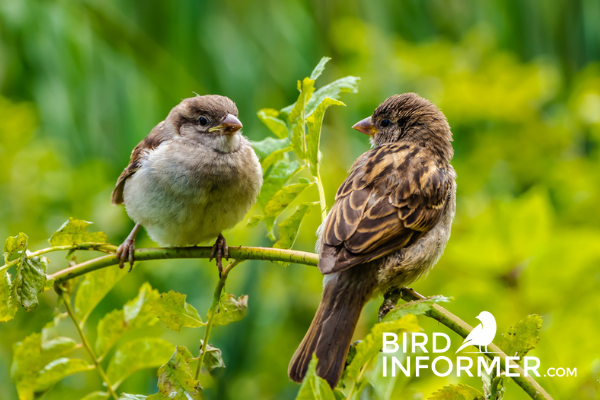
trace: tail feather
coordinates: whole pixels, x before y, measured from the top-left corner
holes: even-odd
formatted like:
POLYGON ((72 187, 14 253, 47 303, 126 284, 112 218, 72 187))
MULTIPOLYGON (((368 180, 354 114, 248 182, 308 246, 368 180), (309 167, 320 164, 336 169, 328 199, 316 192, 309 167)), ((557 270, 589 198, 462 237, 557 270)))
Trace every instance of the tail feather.
POLYGON ((335 387, 342 373, 354 330, 367 297, 367 293, 361 293, 360 287, 349 285, 339 279, 333 278, 326 283, 323 293, 323 297, 315 316, 308 331, 293 357, 289 366, 288 373, 291 379, 297 382, 302 382, 313 354, 317 356, 318 362, 316 371, 318 375, 326 380, 331 387, 335 387))

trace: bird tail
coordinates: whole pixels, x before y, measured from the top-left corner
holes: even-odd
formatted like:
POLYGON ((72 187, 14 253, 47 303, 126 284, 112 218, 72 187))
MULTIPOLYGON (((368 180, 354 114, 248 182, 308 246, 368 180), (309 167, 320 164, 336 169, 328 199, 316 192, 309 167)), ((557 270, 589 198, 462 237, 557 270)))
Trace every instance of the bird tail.
POLYGON ((304 338, 293 356, 288 369, 289 376, 293 381, 302 382, 314 353, 318 360, 316 371, 317 375, 325 379, 332 388, 336 386, 343 371, 352 336, 363 306, 367 299, 367 293, 358 286, 349 284, 348 280, 343 278, 345 273, 331 278, 326 282, 323 292, 323 296, 315 316, 304 338))
POLYGON ((463 349, 471 345, 472 340, 466 340, 457 350, 455 353, 456 354, 463 349))

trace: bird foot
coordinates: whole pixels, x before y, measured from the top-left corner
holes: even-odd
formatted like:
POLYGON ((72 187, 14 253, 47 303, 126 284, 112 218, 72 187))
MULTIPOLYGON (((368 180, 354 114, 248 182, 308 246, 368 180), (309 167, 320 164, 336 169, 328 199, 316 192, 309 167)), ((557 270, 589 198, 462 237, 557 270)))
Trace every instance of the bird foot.
POLYGON ((225 239, 221 233, 218 237, 212 248, 209 261, 212 261, 215 257, 219 273, 219 278, 221 278, 222 273, 223 269, 222 260, 224 257, 227 261, 229 258, 228 247, 225 239))
POLYGON ((119 268, 123 268, 126 261, 128 261, 130 265, 128 272, 131 272, 134 264, 135 238, 140 226, 139 224, 136 224, 130 234, 125 240, 117 249, 115 255, 118 260, 119 258, 119 268))

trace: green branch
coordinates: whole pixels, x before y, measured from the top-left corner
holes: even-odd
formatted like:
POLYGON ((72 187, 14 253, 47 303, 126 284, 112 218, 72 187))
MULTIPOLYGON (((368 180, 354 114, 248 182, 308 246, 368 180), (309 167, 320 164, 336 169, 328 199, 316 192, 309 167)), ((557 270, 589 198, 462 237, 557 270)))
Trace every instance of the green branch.
MULTIPOLYGON (((425 314, 427 316, 438 321, 449 328, 462 337, 466 338, 473 328, 461 319, 444 308, 437 304, 433 304, 432 309, 425 314)), ((553 398, 530 376, 526 377, 522 368, 510 360, 510 365, 514 366, 512 370, 519 373, 519 377, 511 377, 531 398, 536 400, 540 399, 549 400, 553 398)), ((407 302, 424 299, 424 297, 409 289, 403 288, 400 292, 400 297, 407 302)), ((506 363, 507 356, 500 348, 493 344, 488 345, 490 353, 483 353, 492 361, 494 357, 494 353, 499 354, 501 359, 506 363)), ((503 371, 502 366, 506 364, 500 364, 503 371)))

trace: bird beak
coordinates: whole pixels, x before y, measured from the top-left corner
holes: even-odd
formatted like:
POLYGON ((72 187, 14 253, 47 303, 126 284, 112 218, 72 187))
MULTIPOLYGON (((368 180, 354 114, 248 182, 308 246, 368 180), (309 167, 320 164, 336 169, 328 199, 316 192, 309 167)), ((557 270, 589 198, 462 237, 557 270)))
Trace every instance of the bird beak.
POLYGON ((239 119, 232 114, 228 114, 221 122, 218 126, 209 129, 209 132, 220 131, 224 134, 232 135, 239 131, 243 126, 239 119))
POLYGON ((372 124, 371 117, 369 117, 362 120, 355 124, 352 128, 364 134, 371 136, 379 132, 377 128, 372 124))

